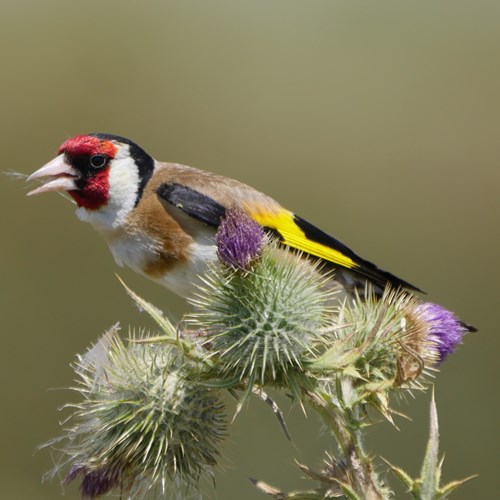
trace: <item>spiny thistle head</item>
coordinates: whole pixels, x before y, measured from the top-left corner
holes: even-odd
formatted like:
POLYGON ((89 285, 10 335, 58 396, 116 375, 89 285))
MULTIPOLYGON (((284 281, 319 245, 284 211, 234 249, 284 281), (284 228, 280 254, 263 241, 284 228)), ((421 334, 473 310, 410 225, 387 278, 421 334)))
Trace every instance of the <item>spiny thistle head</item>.
POLYGON ((227 268, 215 268, 205 278, 205 286, 200 290, 199 297, 193 301, 195 312, 189 319, 196 329, 205 332, 207 347, 221 376, 242 380, 247 378, 254 382, 263 384, 271 381, 285 384, 290 380, 291 372, 298 373, 302 368, 304 359, 312 352, 326 325, 331 313, 328 303, 332 300, 333 292, 327 290, 326 282, 332 282, 307 260, 282 248, 274 241, 263 247, 260 259, 255 263, 251 271, 243 273, 227 268))
POLYGON ((402 290, 386 289, 381 298, 369 290, 364 298, 358 298, 344 307, 340 316, 340 328, 337 328, 337 337, 348 341, 344 348, 350 350, 355 369, 363 379, 369 382, 374 387, 390 387, 393 383, 397 386, 414 381, 425 370, 435 363, 434 351, 430 350, 426 331, 413 325, 408 327, 406 317, 420 302, 418 298, 402 290), (352 357, 354 353, 358 357, 352 357))
POLYGON ((260 255, 265 238, 262 226, 246 215, 243 211, 237 209, 227 210, 225 217, 221 221, 216 234, 216 242, 219 259, 228 267, 241 270, 246 270, 250 269, 252 262, 260 255))
POLYGON ((131 342, 127 347, 122 343, 115 327, 97 345, 79 360, 76 371, 79 377, 77 391, 85 397, 75 408, 70 420, 72 425, 57 442, 65 455, 65 464, 72 464, 66 482, 81 477, 81 492, 84 497, 95 498, 118 486, 125 492, 164 491, 174 483, 194 484, 201 474, 217 463, 221 441, 225 433, 226 425, 223 405, 215 392, 197 383, 193 376, 193 369, 187 362, 181 361, 173 348, 164 344, 140 343, 131 342))
POLYGON ((417 297, 403 290, 395 290, 387 288, 381 298, 369 291, 362 297, 346 302, 335 320, 332 337, 326 337, 327 351, 312 363, 312 367, 326 367, 354 375, 365 383, 365 387, 388 389, 392 386, 421 387, 420 375, 428 373, 439 362, 460 342, 466 329, 453 313, 435 304, 424 303, 417 297))

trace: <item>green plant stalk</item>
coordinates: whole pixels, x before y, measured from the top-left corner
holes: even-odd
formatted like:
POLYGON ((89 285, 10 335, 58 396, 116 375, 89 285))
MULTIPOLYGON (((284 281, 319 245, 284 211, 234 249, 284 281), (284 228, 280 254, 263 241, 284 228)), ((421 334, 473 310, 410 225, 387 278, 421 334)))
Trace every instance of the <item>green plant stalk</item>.
POLYGON ((353 408, 346 406, 343 400, 342 387, 352 386, 351 378, 343 377, 337 384, 337 395, 340 403, 336 406, 327 395, 322 396, 316 391, 307 391, 306 396, 309 403, 318 413, 327 427, 334 435, 343 456, 349 476, 347 483, 338 482, 350 498, 364 500, 385 500, 389 498, 381 485, 377 475, 374 470, 370 458, 364 450, 362 424, 359 417, 360 411, 359 405, 353 408))

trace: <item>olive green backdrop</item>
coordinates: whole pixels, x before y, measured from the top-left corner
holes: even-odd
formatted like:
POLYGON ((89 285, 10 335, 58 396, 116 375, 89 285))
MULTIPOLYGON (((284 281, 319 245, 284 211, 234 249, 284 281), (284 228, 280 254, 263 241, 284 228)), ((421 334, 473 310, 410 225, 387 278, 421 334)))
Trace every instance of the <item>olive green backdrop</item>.
MULTIPOLYGON (((0 170, 30 173, 50 159, 66 138, 83 132, 104 131, 130 137, 159 159, 181 162, 238 178, 274 196, 291 209, 343 240, 364 256, 426 290, 429 299, 441 303, 480 328, 443 366, 435 381, 447 480, 480 473, 453 498, 461 499, 494 498, 498 475, 498 317, 499 310, 500 2, 484 0, 467 1, 227 0, 130 1, 4 0, 0 2, 0 170)), ((136 292, 178 317, 187 309, 182 300, 126 270, 117 269, 106 246, 92 228, 76 220, 71 204, 54 193, 28 199, 23 181, 2 174, 0 181, 1 225, 0 265, 1 351, 1 497, 7 499, 56 499, 62 494, 58 480, 41 484, 41 475, 53 465, 48 451, 34 452, 37 446, 58 434, 59 407, 71 396, 61 389, 72 384, 73 374, 68 364, 117 319, 125 328, 152 325, 131 303, 113 273, 118 272, 136 292)), ((318 466, 325 440, 315 419, 284 406, 296 444, 287 443, 269 409, 254 400, 236 421, 224 449, 224 471, 216 473, 217 493, 207 484, 204 496, 221 500, 265 498, 247 481, 250 475, 284 488, 302 485, 292 459, 318 466)), ((398 405, 414 422, 399 419, 400 432, 383 423, 370 430, 370 449, 417 473, 427 434, 429 393, 398 405)), ((76 485, 66 488, 66 499, 79 498, 76 485)))

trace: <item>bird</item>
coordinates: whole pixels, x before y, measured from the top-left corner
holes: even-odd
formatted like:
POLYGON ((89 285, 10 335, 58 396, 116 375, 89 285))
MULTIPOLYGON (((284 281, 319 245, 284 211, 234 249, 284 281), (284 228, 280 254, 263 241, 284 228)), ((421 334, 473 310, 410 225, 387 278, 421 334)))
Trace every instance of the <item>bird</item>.
POLYGON ((216 233, 221 221, 230 210, 240 210, 279 240, 281 244, 319 261, 335 271, 334 278, 349 295, 371 283, 376 290, 382 291, 388 285, 413 292, 422 292, 419 288, 379 267, 358 255, 339 240, 318 228, 265 194, 241 182, 217 174, 180 164, 157 161, 138 145, 127 138, 105 133, 90 133, 69 138, 60 146, 56 157, 29 176, 27 180, 43 180, 42 184, 27 194, 32 195, 54 191, 67 193, 76 202, 78 218, 91 224, 105 239, 117 264, 128 267, 165 287, 181 297, 189 298, 200 284, 200 278, 212 264, 217 263, 216 233))

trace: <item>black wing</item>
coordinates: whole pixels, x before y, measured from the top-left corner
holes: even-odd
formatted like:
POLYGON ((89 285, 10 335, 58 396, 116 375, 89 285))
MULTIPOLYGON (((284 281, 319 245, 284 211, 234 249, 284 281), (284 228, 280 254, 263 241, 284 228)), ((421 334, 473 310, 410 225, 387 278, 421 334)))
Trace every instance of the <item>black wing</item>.
POLYGON ((225 214, 225 207, 213 199, 208 196, 203 194, 196 190, 176 183, 163 183, 156 191, 161 198, 178 208, 187 214, 197 219, 210 226, 218 227, 221 219, 225 214))

